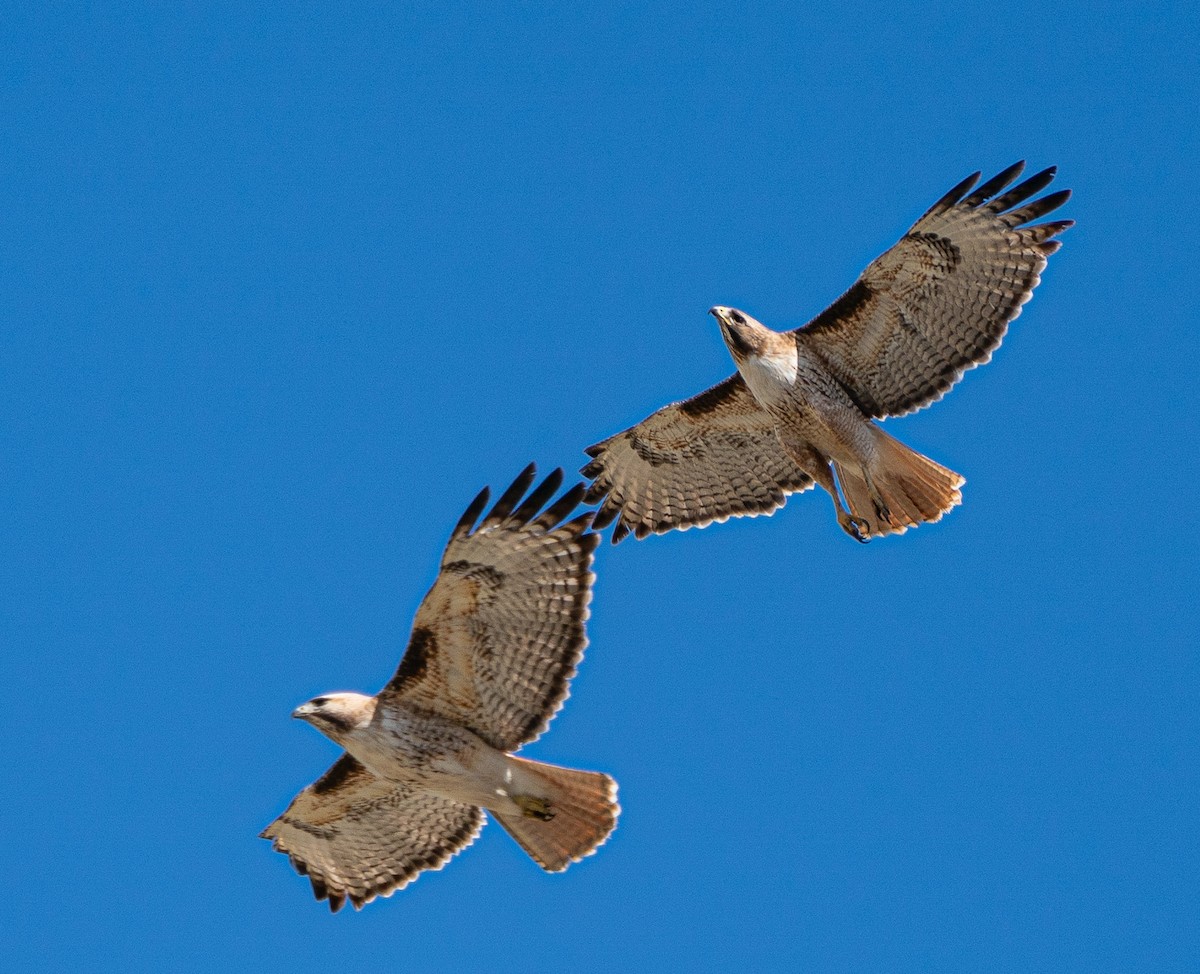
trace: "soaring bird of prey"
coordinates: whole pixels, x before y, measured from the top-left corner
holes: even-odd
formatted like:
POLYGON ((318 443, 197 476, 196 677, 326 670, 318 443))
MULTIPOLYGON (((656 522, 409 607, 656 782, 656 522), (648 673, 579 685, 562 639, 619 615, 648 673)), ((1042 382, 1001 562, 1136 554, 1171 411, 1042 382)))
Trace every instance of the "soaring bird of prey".
POLYGON ((637 537, 777 510, 789 494, 820 484, 832 497, 840 526, 859 542, 937 520, 960 501, 963 478, 890 437, 873 420, 911 413, 939 399, 971 368, 987 361, 1031 294, 1070 220, 1029 225, 1067 201, 1067 189, 1032 199, 1054 179, 1051 167, 1010 188, 1025 166, 1018 162, 975 189, 980 173, 973 174, 949 191, 891 248, 870 264, 849 290, 807 325, 789 332, 774 332, 743 312, 727 307, 712 308, 738 373, 693 398, 663 407, 635 426, 586 449, 592 460, 582 470, 591 481, 586 500, 600 505, 594 524, 598 530, 615 521, 614 544, 631 532, 637 537))
POLYGON ((490 495, 486 487, 468 508, 451 534, 436 581, 418 609, 407 649, 394 676, 377 696, 338 692, 313 698, 293 712, 342 746, 346 752, 319 780, 305 788, 263 833, 336 911, 348 900, 356 907, 408 885, 422 870, 437 869, 477 837, 487 809, 542 868, 557 872, 594 851, 614 829, 618 813, 615 781, 605 774, 568 769, 517 757, 510 753, 539 736, 561 705, 586 645, 585 627, 592 582, 591 563, 598 536, 588 531, 590 513, 565 522, 580 502, 584 485, 578 484, 541 512, 563 481, 558 469, 525 497, 536 475, 530 464, 476 527, 490 495))

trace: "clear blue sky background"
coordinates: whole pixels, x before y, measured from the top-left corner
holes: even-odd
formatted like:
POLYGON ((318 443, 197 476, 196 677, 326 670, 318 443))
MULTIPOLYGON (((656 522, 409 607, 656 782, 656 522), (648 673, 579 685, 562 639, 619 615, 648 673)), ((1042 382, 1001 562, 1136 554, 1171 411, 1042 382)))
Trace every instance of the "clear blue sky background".
POLYGON ((1200 966, 1197 651, 1197 16, 1191 3, 802 4, 235 4, 6 5, 1 36, 0 673, 3 689, 0 949, 11 970, 343 971, 348 954, 380 970, 1194 971, 1200 966), (320 690, 376 690, 391 674, 454 519, 483 484, 504 485, 528 462, 577 469, 584 446, 728 375, 732 366, 706 308, 723 302, 788 328, 820 311, 959 177, 1021 159, 1058 166, 1077 224, 997 356, 935 407, 887 428, 968 478, 964 504, 940 524, 861 547, 843 536, 823 495, 796 496, 779 515, 600 550, 589 653, 564 712, 529 755, 616 774, 625 813, 610 844, 563 876, 544 876, 494 824, 450 867, 361 912, 332 915, 256 833, 336 756, 333 745, 287 715, 320 690))

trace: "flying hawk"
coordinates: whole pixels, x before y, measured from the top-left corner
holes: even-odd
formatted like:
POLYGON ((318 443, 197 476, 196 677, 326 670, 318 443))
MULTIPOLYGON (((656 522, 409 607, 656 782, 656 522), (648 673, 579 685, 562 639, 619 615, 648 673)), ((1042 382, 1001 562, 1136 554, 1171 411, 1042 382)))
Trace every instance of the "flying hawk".
POLYGON ((437 869, 478 836, 486 808, 543 869, 557 872, 594 851, 614 829, 619 810, 613 778, 519 758, 510 753, 539 736, 562 704, 586 644, 585 625, 594 577, 589 569, 599 536, 589 531, 590 513, 563 523, 580 502, 584 485, 578 484, 539 514, 563 481, 558 469, 525 497, 536 473, 530 464, 476 527, 490 495, 486 487, 472 502, 453 531, 437 579, 418 609, 407 649, 393 678, 376 697, 339 692, 314 698, 294 711, 347 751, 319 780, 305 788, 263 833, 336 913, 348 898, 355 908, 407 885, 424 869, 437 869))
POLYGON ((960 182, 928 211, 899 242, 871 263, 847 292, 803 328, 780 334, 734 308, 712 308, 739 372, 691 399, 664 407, 635 426, 586 449, 592 460, 581 472, 592 481, 585 500, 601 504, 593 525, 599 530, 616 520, 612 541, 723 521, 729 517, 770 513, 784 504, 787 495, 819 484, 832 496, 840 526, 859 542, 937 520, 960 501, 963 478, 890 437, 871 420, 911 413, 939 399, 971 368, 986 362, 1033 291, 1069 220, 1028 225, 1068 200, 1067 189, 1029 201, 1053 180, 1053 166, 1008 189, 1025 168, 1018 162, 973 191, 979 172, 960 182))

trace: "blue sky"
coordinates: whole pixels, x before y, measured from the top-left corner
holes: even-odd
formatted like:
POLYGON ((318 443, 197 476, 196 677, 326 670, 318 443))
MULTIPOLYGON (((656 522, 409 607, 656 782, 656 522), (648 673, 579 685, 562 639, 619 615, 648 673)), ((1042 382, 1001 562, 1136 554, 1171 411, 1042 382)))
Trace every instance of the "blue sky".
POLYGON ((8 5, 0 48, 4 339, 0 349, 0 649, 5 698, 0 829, 10 890, 0 911, 0 946, 15 970, 328 970, 350 954, 396 970, 1194 971, 1200 961, 1197 667, 1195 194, 1198 19, 1191 4, 1017 4, 995 5, 373 4, 8 5), (1058 167, 1076 225, 995 359, 933 408, 886 428, 967 477, 964 504, 939 524, 860 547, 843 536, 823 495, 796 496, 780 514, 599 550, 588 654, 566 707, 530 756, 615 774, 625 812, 601 853, 559 876, 544 876, 494 824, 450 867, 361 912, 332 916, 256 833, 338 753, 289 711, 321 690, 375 690, 390 676, 452 524, 482 485, 504 486, 527 462, 577 469, 585 446, 727 375, 732 367, 707 307, 732 304, 779 328, 798 325, 825 307, 936 198, 971 170, 994 172, 1018 158, 1058 167))

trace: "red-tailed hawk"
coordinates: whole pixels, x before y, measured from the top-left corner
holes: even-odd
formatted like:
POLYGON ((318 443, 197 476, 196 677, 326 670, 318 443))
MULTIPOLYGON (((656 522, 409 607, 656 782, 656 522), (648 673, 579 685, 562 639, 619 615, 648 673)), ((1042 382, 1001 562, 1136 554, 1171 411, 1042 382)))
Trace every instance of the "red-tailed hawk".
POLYGON ((1037 285, 1048 256, 1061 245, 1053 238, 1073 224, 1068 220, 1029 225, 1069 199, 1066 189, 1029 201, 1052 181, 1056 169, 1049 168, 1008 190, 1025 166, 1018 162, 972 192, 980 173, 968 177, 937 202, 899 242, 868 266, 856 283, 829 308, 800 329, 778 334, 734 308, 712 308, 739 372, 696 397, 662 408, 634 427, 592 446, 583 474, 592 480, 586 501, 601 504, 594 523, 598 530, 615 521, 614 544, 631 532, 637 537, 777 510, 789 495, 818 483, 832 496, 841 528, 861 542, 938 519, 961 500, 962 477, 896 441, 870 420, 914 412, 942 397, 972 367, 986 362, 1037 285))
POLYGON ((611 834, 617 820, 616 783, 608 775, 564 768, 516 757, 511 752, 540 735, 561 705, 586 645, 585 627, 592 582, 591 563, 598 536, 589 532, 590 514, 562 523, 578 506, 584 487, 579 483, 539 514, 563 481, 558 469, 522 500, 536 474, 530 464, 476 527, 490 492, 485 488, 462 516, 447 545, 438 578, 418 609, 408 647, 393 678, 376 697, 341 692, 313 698, 294 712, 347 750, 318 781, 306 787, 262 834, 311 881, 315 895, 337 912, 348 898, 355 908, 407 885, 424 869, 437 869, 477 837, 487 809, 542 868, 557 872, 594 851, 611 834))

